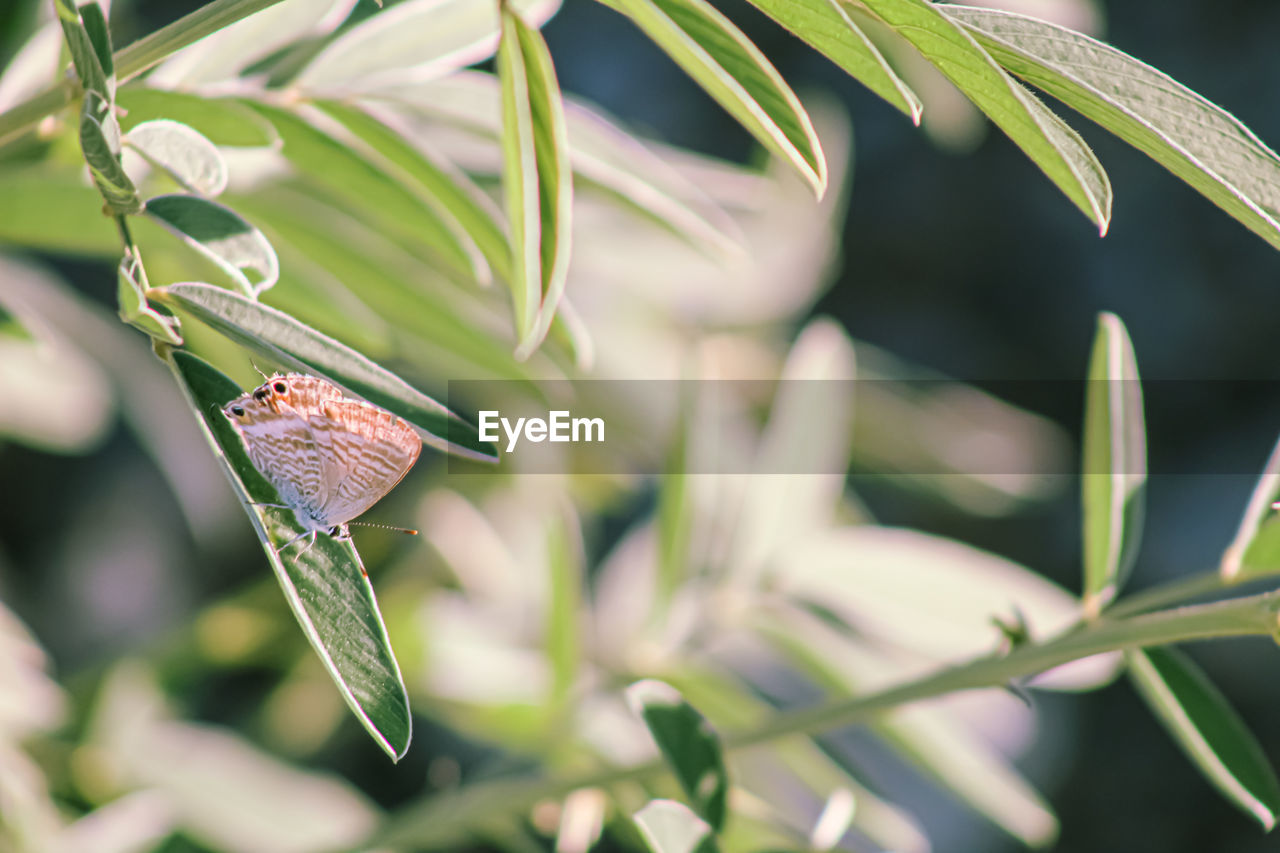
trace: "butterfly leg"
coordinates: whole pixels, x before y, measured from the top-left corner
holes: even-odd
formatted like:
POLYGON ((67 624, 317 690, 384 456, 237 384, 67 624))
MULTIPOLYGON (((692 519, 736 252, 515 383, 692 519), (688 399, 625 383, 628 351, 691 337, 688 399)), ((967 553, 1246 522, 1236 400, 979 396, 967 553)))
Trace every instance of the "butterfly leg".
POLYGON ((312 530, 301 533, 274 549, 276 554, 278 555, 294 543, 307 536, 311 536, 311 544, 314 544, 316 531, 312 530))

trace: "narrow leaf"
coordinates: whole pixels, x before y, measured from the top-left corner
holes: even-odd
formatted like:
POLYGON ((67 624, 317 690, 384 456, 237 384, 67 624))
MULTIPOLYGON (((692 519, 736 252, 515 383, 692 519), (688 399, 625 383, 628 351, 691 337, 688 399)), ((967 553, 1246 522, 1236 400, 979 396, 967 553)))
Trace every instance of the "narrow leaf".
POLYGON ((1095 615, 1115 597, 1135 558, 1142 531, 1146 474, 1146 445, 1142 393, 1133 347, 1122 321, 1111 313, 1102 313, 1099 319, 1086 385, 1082 488, 1084 568, 1084 603, 1087 613, 1095 615))
POLYGON ((627 700, 632 709, 646 724, 666 762, 675 775, 694 810, 716 833, 723 827, 726 815, 726 802, 729 783, 719 738, 701 714, 683 699, 680 693, 669 685, 658 681, 646 680, 631 685, 627 691, 627 700))
POLYGON ((84 158, 96 185, 111 213, 121 215, 137 213, 143 208, 135 186, 122 167, 119 154, 121 149, 120 128, 108 102, 93 92, 86 92, 82 107, 79 128, 79 137, 84 158))
POLYGON ((321 534, 313 546, 303 551, 306 543, 297 543, 278 554, 276 549, 303 531, 290 511, 261 504, 281 502, 277 493, 252 465, 243 446, 219 407, 243 392, 235 383, 200 359, 182 351, 171 351, 167 359, 208 441, 250 519, 292 610, 312 645, 352 711, 377 742, 395 761, 404 756, 410 743, 412 724, 407 694, 374 595, 373 588, 352 543, 321 534))
MULTIPOLYGON (((596 109, 567 96, 564 105, 575 185, 581 180, 616 194, 619 200, 634 206, 686 241, 717 258, 737 258, 742 255, 741 232, 737 224, 694 179, 677 168, 650 144, 634 137, 596 109)), ((429 135, 440 124, 467 129, 468 133, 498 140, 502 131, 501 85, 495 74, 466 70, 426 84, 403 84, 378 90, 378 96, 392 101, 391 110, 419 136, 429 135)), ((489 158, 482 156, 471 162, 458 161, 470 171, 489 171, 489 158)), ((465 153, 483 151, 472 144, 465 153)))
POLYGON ((124 143, 132 147, 154 166, 161 168, 188 191, 206 197, 216 197, 227 187, 228 172, 225 162, 212 142, 197 131, 182 123, 167 119, 157 119, 138 124, 125 136, 124 143))
POLYGON ((137 277, 139 266, 131 255, 126 255, 121 261, 118 270, 118 312, 121 319, 159 340, 172 345, 181 345, 183 341, 178 331, 180 325, 177 318, 162 314, 148 305, 143 287, 137 277))
POLYGON ((114 85, 108 83, 107 73, 98 57, 98 51, 84 23, 74 0, 55 0, 55 10, 77 74, 87 95, 94 94, 110 104, 113 97, 114 85))
POLYGON ((894 106, 909 116, 914 124, 920 124, 922 106, 918 98, 893 70, 878 49, 848 15, 839 0, 749 0, 753 5, 820 52, 845 71, 894 106))
POLYGON ((1273 503, 1280 495, 1280 442, 1278 440, 1250 497, 1236 534, 1231 543, 1225 550, 1219 566, 1219 572, 1224 580, 1233 581, 1240 576, 1270 569, 1280 569, 1280 528, 1273 510, 1273 503))
MULTIPOLYGON (((310 93, 343 94, 375 88, 387 82, 402 82, 407 78, 419 81, 439 77, 486 60, 493 55, 499 40, 498 3, 472 0, 408 0, 368 18, 343 32, 314 57, 292 83, 310 93)), ((560 8, 560 0, 510 0, 509 6, 532 26, 540 26, 560 8)))
POLYGON ((582 654, 582 631, 579 623, 582 610, 583 566, 583 547, 577 515, 567 506, 557 513, 553 513, 548 528, 546 541, 550 586, 546 625, 546 647, 553 674, 553 698, 557 707, 569 699, 581 666, 582 654))
POLYGON ((478 430, 395 375, 345 345, 306 326, 286 314, 222 288, 200 283, 180 283, 148 291, 152 298, 189 313, 237 343, 293 369, 323 375, 361 397, 400 416, 424 432, 424 441, 440 450, 485 461, 497 460, 497 451, 492 444, 479 440, 478 430))
MULTIPOLYGON (((224 14, 217 20, 220 25, 206 29, 209 34, 169 55, 148 75, 148 84, 162 88, 191 90, 231 80, 257 63, 269 61, 273 55, 308 39, 325 37, 338 27, 356 5, 358 0, 256 0, 252 3, 238 2, 220 2, 217 7, 207 4, 197 12, 209 15, 224 14), (245 7, 256 7, 258 11, 245 15, 245 7)), ((175 27, 188 22, 183 18, 175 27)))
POLYGON ((1235 117, 1153 67, 1081 33, 1023 15, 991 10, 947 5, 944 13, 968 27, 996 60, 1023 79, 1067 104, 1142 151, 1274 246, 1280 248, 1280 158, 1235 117))
POLYGON ((246 294, 255 296, 274 285, 279 275, 278 260, 274 250, 261 232, 230 209, 217 203, 196 196, 175 194, 153 197, 147 203, 145 213, 195 250, 206 256, 229 275, 246 294), (256 274, 253 281, 246 275, 246 271, 256 274))
POLYGON ((316 110, 290 111, 255 101, 244 101, 247 105, 269 120, 283 141, 283 154, 308 182, 324 191, 339 207, 359 211, 382 229, 411 245, 424 247, 454 274, 468 281, 485 281, 489 273, 482 256, 464 234, 441 219, 432 205, 363 155, 335 137, 323 124, 333 120, 316 110))
POLYGON ((370 106, 356 107, 334 101, 324 101, 317 105, 375 151, 384 161, 380 166, 417 190, 425 202, 431 205, 441 219, 456 227, 482 252, 487 262, 500 277, 507 278, 510 274, 511 250, 492 202, 467 175, 429 150, 407 129, 395 127, 393 117, 385 113, 375 113, 370 106))
POLYGON ((1225 797, 1260 822, 1266 831, 1273 829, 1280 806, 1280 784, 1261 746, 1226 699, 1195 664, 1184 654, 1173 648, 1151 648, 1127 652, 1131 677, 1147 704, 1196 766, 1225 797))
POLYGON ((569 263, 572 207, 572 183, 563 106, 549 51, 539 32, 525 23, 513 10, 502 8, 502 29, 498 55, 498 71, 501 82, 503 113, 502 147, 504 158, 503 182, 510 226, 513 259, 511 280, 518 336, 516 359, 526 360, 542 342, 550 328, 564 289, 569 263))
POLYGON ((712 828, 685 805, 671 800, 653 800, 632 817, 652 853, 714 853, 718 850, 712 828))
POLYGON ((731 21, 703 0, 600 0, 628 16, 727 111, 770 151, 791 164, 820 197, 826 189, 827 169, 819 141, 808 116, 798 98, 758 48, 731 21))
POLYGON ((94 1, 79 7, 81 21, 92 48, 99 67, 103 72, 107 81, 108 93, 113 96, 115 87, 115 76, 113 52, 107 21, 100 5, 94 1))
MULTIPOLYGON (((1111 188, 1104 169, 1082 139, 998 66, 991 56, 961 27, 949 19, 938 6, 925 0, 866 0, 861 5, 914 46, 931 63, 1020 147, 1078 208, 1105 234, 1111 216, 1111 188)), ((841 0, 848 9, 857 8, 846 0, 841 0)))
POLYGON ((142 123, 158 119, 180 122, 197 131, 216 146, 259 147, 279 145, 280 140, 273 127, 265 118, 236 100, 154 89, 132 84, 123 88, 117 93, 117 103, 124 112, 120 119, 122 128, 127 131, 142 123))

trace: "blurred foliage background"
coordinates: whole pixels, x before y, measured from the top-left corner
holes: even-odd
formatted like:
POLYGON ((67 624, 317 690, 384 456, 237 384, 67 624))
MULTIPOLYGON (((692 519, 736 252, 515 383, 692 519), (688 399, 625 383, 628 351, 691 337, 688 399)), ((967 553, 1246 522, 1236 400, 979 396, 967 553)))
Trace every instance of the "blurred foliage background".
MULTIPOLYGON (((601 622, 623 618, 629 597, 601 580, 664 498, 653 481, 587 477, 569 486, 533 477, 476 485, 429 452, 375 517, 424 528, 420 541, 358 533, 414 703, 417 736, 405 760, 392 765, 351 718, 287 611, 260 549, 160 364, 114 315, 113 259, 25 248, 5 255, 0 286, 34 299, 91 358, 60 366, 58 386, 24 386, 22 363, 0 361, 9 397, 0 407, 4 427, 27 436, 0 444, 0 598, 43 648, 63 694, 31 673, 41 661, 16 624, 0 624, 0 663, 16 662, 23 709, 5 718, 12 731, 55 731, 32 749, 56 799, 71 813, 110 803, 143 838, 154 827, 165 850, 308 850, 370 830, 378 810, 398 811, 428 793, 532 764, 549 710, 530 697, 545 687, 530 610, 548 594, 544 509, 570 494, 601 622), (19 425, 14 420, 43 411, 77 414, 19 425), (255 800, 273 805, 254 825, 255 800)), ((1072 121, 1110 171, 1117 194, 1110 232, 1103 239, 1010 142, 942 94, 923 131, 743 2, 717 3, 761 47, 815 115, 833 176, 820 206, 796 178, 771 167, 762 178, 729 164, 761 163, 754 141, 625 18, 586 0, 569 0, 543 29, 564 91, 598 105, 628 129, 687 151, 657 148, 728 210, 759 253, 730 273, 709 275, 676 246, 668 268, 644 265, 670 237, 628 238, 608 199, 583 195, 568 293, 597 343, 596 376, 673 376, 684 361, 775 375, 790 355, 840 360, 848 334, 861 375, 925 369, 981 386, 1011 379, 1060 384, 1015 400, 1054 425, 1009 409, 1011 441, 1044 441, 1056 452, 1079 441, 1082 378, 1098 311, 1114 311, 1126 321, 1146 379, 1185 380, 1186 393, 1153 394, 1147 416, 1151 454, 1147 531, 1131 585, 1138 589, 1215 567, 1275 439, 1279 403, 1270 381, 1273 319, 1280 311, 1275 250, 1140 154, 1088 123, 1072 121)), ((1122 680, 1086 697, 1037 691, 1031 715, 960 708, 953 713, 1001 745, 1059 816, 1058 850, 1262 851, 1274 843, 1212 791, 1122 680)), ((1237 115, 1264 140, 1280 140, 1280 82, 1274 52, 1280 9, 1266 2, 1058 3, 1084 29, 1159 68, 1237 115)), ((952 478, 885 477, 883 459, 856 444, 845 514, 952 538, 1016 561, 1069 590, 1078 587, 1080 510, 1077 485, 1067 476, 1006 492, 952 478)), ((833 747, 887 801, 906 804, 919 828, 893 812, 884 835, 951 851, 1022 849, 879 739, 855 730, 833 747)), ((1273 758, 1280 755, 1276 644, 1254 637, 1192 648, 1273 758)), ((591 690, 607 696, 670 651, 641 624, 591 652, 606 662, 591 690)), ((405 376, 440 396, 449 378, 490 375, 424 347, 397 351, 405 376)), ((200 4, 116 2, 112 35, 120 46, 200 4)), ((761 691, 793 704, 813 699, 814 688, 764 656, 747 664, 761 691)), ((35 3, 15 2, 0 11, 0 60, 13 55, 35 17, 35 3)), ((527 827, 496 824, 479 843, 542 849, 527 827)), ((242 386, 255 383, 249 361, 208 342, 242 386)), ((0 804, 43 820, 11 787, 0 804)), ((553 351, 542 365, 571 372, 569 355, 553 351)), ((569 750, 554 759, 571 768, 583 755, 569 750)), ((575 731, 575 737, 610 743, 608 734, 575 731)))

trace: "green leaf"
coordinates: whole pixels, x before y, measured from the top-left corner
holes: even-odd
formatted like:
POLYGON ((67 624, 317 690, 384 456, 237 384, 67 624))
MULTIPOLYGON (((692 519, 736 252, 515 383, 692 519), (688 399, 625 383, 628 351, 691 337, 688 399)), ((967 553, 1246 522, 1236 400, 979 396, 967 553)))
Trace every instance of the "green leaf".
POLYGON ((652 853, 715 853, 718 849, 711 827, 682 803, 660 799, 651 801, 633 816, 633 820, 652 853))
POLYGON ((174 345, 181 345, 183 341, 178 331, 180 325, 177 318, 162 314, 148 305, 142 284, 137 279, 139 267, 132 255, 127 255, 122 259, 118 268, 118 312, 121 319, 161 341, 174 345))
POLYGON ((98 64, 106 77, 109 93, 113 94, 115 86, 115 74, 113 52, 107 21, 100 5, 94 1, 79 7, 81 22, 88 37, 98 64))
POLYGON ((135 186, 122 167, 120 159, 120 128, 108 102, 93 92, 86 92, 82 107, 79 128, 79 138, 84 158, 89 167, 92 177, 110 212, 119 215, 133 214, 142 210, 142 204, 135 186))
POLYGON ((148 75, 149 84, 162 88, 191 90, 229 81, 255 64, 271 60, 272 56, 306 40, 326 37, 339 25, 357 0, 217 0, 122 50, 121 67, 133 66, 135 74, 162 60, 148 75), (199 34, 196 38, 182 38, 180 34, 192 30, 199 34), (169 28, 178 29, 178 35, 166 32, 169 28), (174 52, 175 40, 182 48, 174 52))
POLYGON ((182 351, 171 351, 167 359, 213 450, 251 520, 295 616, 350 708, 382 748, 396 761, 406 753, 413 730, 407 694, 374 595, 373 588, 352 543, 321 534, 310 548, 298 542, 278 554, 276 549, 304 531, 289 510, 260 505, 280 502, 279 496, 253 466, 229 421, 221 413, 220 407, 243 392, 235 383, 200 359, 182 351))
POLYGON ((487 281, 490 273, 481 254, 470 240, 441 218, 432 205, 369 159, 340 140, 321 125, 334 122, 317 109, 287 110, 255 101, 243 101, 271 122, 283 141, 282 153, 307 181, 324 192, 338 207, 355 211, 385 232, 397 236, 405 246, 426 248, 434 261, 444 265, 456 276, 466 281, 487 281))
MULTIPOLYGON (((108 104, 112 101, 114 93, 114 80, 108 78, 108 74, 99 56, 99 45, 89 31, 74 0, 55 0, 55 9, 78 76, 87 96, 91 94, 96 95, 108 104)), ((91 25, 97 29, 102 18, 101 10, 97 9, 95 22, 91 25)), ((95 37, 99 42, 105 38, 105 23, 95 37)))
POLYGON ((567 278, 572 226, 572 177, 569 165, 563 105, 550 54, 539 32, 522 21, 510 8, 501 10, 502 28, 497 64, 502 90, 503 123, 502 146, 504 160, 503 185, 511 231, 512 265, 511 281, 518 339, 516 359, 526 360, 541 344, 552 324, 567 278))
POLYGON ((208 258, 231 277, 246 294, 254 296, 274 285, 279 275, 279 263, 273 248, 259 230, 226 206, 195 196, 174 194, 152 197, 146 204, 145 213, 189 246, 208 258), (245 271, 255 272, 255 280, 251 282, 245 271))
POLYGON ((1280 516, 1273 514, 1273 503, 1280 495, 1280 442, 1278 440, 1250 497, 1236 534, 1231 543, 1225 550, 1219 566, 1219 572, 1224 581, 1233 582, 1240 576, 1280 569, 1280 516))
POLYGON ((1105 312, 1099 318, 1086 384, 1082 487, 1083 520, 1084 604, 1087 613, 1095 615, 1115 597, 1134 562, 1142 532, 1146 470, 1146 443, 1142 391, 1132 344, 1120 318, 1105 312))
MULTIPOLYGON (((429 266, 408 253, 370 225, 329 206, 317 203, 314 195, 281 185, 236 198, 236 204, 269 226, 273 240, 277 240, 286 276, 311 277, 326 275, 337 281, 334 288, 348 299, 357 298, 378 313, 380 318, 403 330, 431 349, 427 351, 433 363, 443 363, 442 371, 453 370, 454 360, 460 360, 462 372, 471 375, 473 367, 480 367, 488 377, 528 380, 527 368, 513 361, 495 331, 479 329, 449 298, 448 289, 434 286, 429 266)), ((347 327, 360 324, 360 313, 353 310, 347 327)), ((279 306, 278 289, 272 289, 271 300, 279 306)), ((334 301, 343 297, 333 296, 321 301, 334 301)))
POLYGON ((210 97, 186 93, 147 88, 139 85, 123 87, 117 94, 117 103, 125 113, 119 121, 126 132, 141 123, 157 119, 164 119, 180 122, 195 130, 217 146, 260 147, 278 145, 280 140, 271 124, 263 117, 235 99, 210 97))
POLYGON ((703 0, 600 0, 632 18, 635 23, 768 150, 791 164, 820 197, 827 187, 827 169, 819 141, 808 116, 798 98, 758 48, 731 21, 703 0))
MULTIPOLYGON (((291 83, 308 93, 343 94, 375 88, 387 82, 401 82, 408 78, 418 80, 441 77, 492 57, 499 37, 498 3, 469 0, 409 0, 367 18, 343 32, 314 57, 291 83)), ((508 5, 532 26, 540 26, 560 8, 559 0, 510 0, 508 5)))
POLYGON ((153 165, 164 170, 188 191, 206 197, 216 197, 227 187, 228 172, 225 162, 212 142, 197 131, 182 123, 167 119, 156 119, 135 125, 124 138, 124 143, 132 147, 153 165))
POLYGON ((729 783, 719 738, 701 714, 683 699, 680 693, 661 681, 645 680, 631 685, 627 691, 628 704, 647 726, 666 762, 675 775, 694 810, 716 833, 723 827, 726 815, 726 802, 729 783))
POLYGON ((480 440, 476 428, 396 376, 345 345, 306 326, 286 314, 222 288, 200 283, 180 283, 150 290, 149 296, 173 308, 183 309, 237 343, 293 369, 323 375, 365 399, 396 414, 425 432, 424 441, 440 450, 484 461, 497 460, 497 449, 491 444, 480 440))
POLYGON ((553 696, 557 707, 569 699, 580 669, 583 652, 580 616, 582 611, 583 565, 584 560, 581 533, 577 516, 567 505, 561 512, 552 514, 547 532, 547 547, 550 589, 546 625, 546 646, 553 677, 553 696))
POLYGON ((394 117, 385 112, 375 112, 371 106, 354 107, 335 101, 323 101, 316 104, 377 153, 381 160, 379 167, 416 190, 424 201, 431 206, 442 220, 458 230, 482 252, 487 262, 500 277, 510 277, 511 249, 491 201, 475 183, 459 169, 433 153, 410 130, 396 127, 394 117))
MULTIPOLYGON (((949 19, 939 7, 924 0, 866 0, 861 5, 914 46, 930 62, 1016 143, 1080 210, 1105 234, 1110 220, 1112 195, 1106 172, 1082 139, 1022 86, 1007 75, 964 29, 949 19)), ((847 9, 859 8, 844 0, 847 9)))
MULTIPOLYGON (((695 181, 670 163, 651 143, 641 141, 590 106, 566 96, 564 106, 575 186, 590 185, 611 192, 622 202, 635 207, 684 240, 718 258, 740 258, 743 251, 739 226, 695 181)), ((417 136, 427 135, 442 123, 484 138, 499 139, 502 131, 501 87, 496 75, 475 71, 466 71, 423 84, 407 83, 378 90, 379 97, 392 100, 397 117, 409 125, 417 136)), ((484 171, 483 158, 468 168, 484 171)))
POLYGON ((1133 682, 1153 712, 1207 779, 1229 800, 1260 822, 1266 832, 1273 828, 1280 805, 1280 784, 1261 746, 1226 699, 1195 664, 1184 654, 1173 648, 1151 648, 1126 652, 1133 682))
POLYGON ((119 234, 110 219, 101 214, 100 195, 94 188, 85 185, 80 175, 74 171, 24 163, 0 167, 0 197, 5 201, 0 206, 0 239, 7 243, 77 255, 112 257, 120 251, 119 234))
POLYGON ((839 0, 749 0, 757 8, 816 49, 849 74, 910 117, 914 124, 920 124, 922 106, 918 98, 893 70, 877 48, 848 15, 839 0))
POLYGON ((972 30, 979 41, 1005 68, 1087 116, 1156 161, 1274 246, 1280 246, 1280 158, 1235 117, 1163 73, 1118 50, 1077 32, 1026 16, 990 10, 947 5, 944 13, 972 30))

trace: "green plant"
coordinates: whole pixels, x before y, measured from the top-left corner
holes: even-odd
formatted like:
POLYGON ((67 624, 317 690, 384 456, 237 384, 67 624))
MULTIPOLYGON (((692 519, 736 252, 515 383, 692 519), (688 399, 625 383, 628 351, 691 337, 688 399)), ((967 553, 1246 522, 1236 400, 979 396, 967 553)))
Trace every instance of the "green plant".
MULTIPOLYGON (((921 849, 915 822, 805 736, 860 722, 1012 835, 1032 845, 1053 839, 1054 814, 1009 762, 945 707, 918 703, 979 687, 992 715, 1033 677, 1080 660, 1090 664, 1032 684, 1095 688, 1125 670, 1213 784, 1269 830, 1280 807, 1280 787, 1256 743, 1206 677, 1167 645, 1207 637, 1276 633, 1280 601, 1274 593, 1164 609, 1274 572, 1275 523, 1266 513, 1280 486, 1274 458, 1217 573, 1146 594, 1118 598, 1140 537, 1146 437, 1136 359, 1119 318, 1102 317, 1090 367, 1084 459, 1084 588, 1081 600, 1008 561, 946 539, 874 524, 845 487, 851 455, 934 454, 907 424, 930 407, 888 381, 860 408, 780 385, 773 399, 743 398, 730 416, 744 476, 702 474, 697 450, 716 430, 693 402, 593 400, 643 437, 672 433, 653 508, 598 567, 589 566, 581 528, 648 485, 635 475, 522 478, 506 469, 445 488, 439 469, 420 511, 445 581, 429 586, 401 560, 384 561, 386 624, 354 546, 325 537, 302 555, 275 549, 301 531, 253 469, 218 407, 238 393, 254 359, 326 376, 411 422, 445 454, 494 461, 498 452, 441 402, 446 379, 499 379, 498 400, 539 400, 557 380, 601 373, 621 378, 736 377, 750 355, 786 379, 839 381, 876 375, 876 358, 828 320, 780 333, 813 298, 834 245, 848 144, 840 115, 806 106, 734 23, 702 0, 611 0, 776 158, 765 171, 725 164, 636 139, 588 106, 562 97, 540 28, 554 3, 404 2, 382 12, 348 4, 219 0, 117 52, 100 7, 57 0, 57 24, 75 71, 0 111, 0 238, 18 247, 118 258, 118 316, 148 337, 167 377, 51 276, 7 261, 3 346, 22 372, 5 399, 80 432, 14 418, 9 435, 65 452, 84 446, 114 398, 170 479, 196 536, 207 535, 190 455, 218 460, 325 672, 374 740, 395 760, 409 750, 413 708, 546 767, 544 774, 471 783, 383 815, 351 788, 277 764, 228 733, 173 720, 149 667, 127 662, 96 679, 69 758, 38 767, 16 741, 46 727, 61 694, 38 670, 19 673, 47 714, 17 721, 4 745, 23 807, 4 813, 4 840, 18 850, 66 844, 116 824, 156 843, 177 832, 215 848, 441 847, 479 837, 512 847, 530 844, 524 817, 543 800, 563 801, 559 833, 593 839, 606 819, 617 842, 657 850, 831 846, 846 834, 884 848, 921 849), (829 696, 816 708, 776 711, 760 659, 796 674, 829 696), (281 808, 274 828, 253 823, 251 801, 283 802, 283 789, 304 783, 334 807, 281 808), (172 386, 201 427, 205 447, 174 449, 172 386), (829 805, 819 826, 772 794, 786 783, 829 805), (66 822, 40 787, 45 772, 90 816, 66 822), (236 756, 234 765, 184 759, 204 747, 236 756), (239 791, 247 801, 211 806, 209 792, 239 791), (494 72, 465 70, 494 56, 494 72)), ((1020 15, 913 0, 756 0, 755 5, 918 123, 923 106, 895 68, 923 58, 1012 139, 1102 234, 1110 224, 1111 185, 1082 139, 1018 81, 1035 85, 1136 147, 1276 247, 1280 160, 1233 117, 1150 67, 1080 33, 1020 15)), ((303 755, 336 728, 343 712, 310 658, 260 626, 271 606, 232 597, 192 630, 200 667, 267 659, 280 673, 272 737, 282 739, 305 707, 321 733, 292 743, 303 755)), ((994 485, 961 468, 957 500, 1017 503, 1035 487, 994 485)), ((1004 442, 1058 435, 1026 414, 1005 409, 1004 442)), ((13 624, 4 634, 16 660, 32 642, 13 624)), ((40 58, 35 47, 13 63, 26 74, 40 58)))

